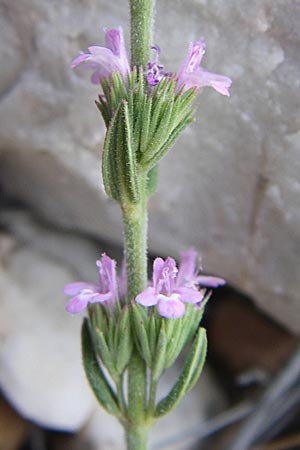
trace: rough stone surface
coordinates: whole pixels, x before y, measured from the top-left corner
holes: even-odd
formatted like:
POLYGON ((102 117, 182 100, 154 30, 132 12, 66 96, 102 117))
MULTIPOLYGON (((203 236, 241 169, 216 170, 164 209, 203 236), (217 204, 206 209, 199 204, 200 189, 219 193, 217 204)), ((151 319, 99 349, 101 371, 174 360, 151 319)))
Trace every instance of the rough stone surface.
MULTIPOLYGON (((300 136, 299 94, 300 52, 300 0, 270 0, 188 1, 163 0, 158 2, 155 40, 162 49, 162 61, 169 70, 177 70, 184 56, 189 41, 204 36, 208 45, 204 63, 210 70, 230 76, 234 81, 230 100, 207 90, 200 96, 196 123, 190 127, 161 165, 159 190, 150 203, 150 249, 154 252, 176 255, 181 248, 193 245, 202 252, 205 268, 224 277, 236 287, 251 295, 260 306, 291 330, 300 332, 299 272, 300 250, 299 140, 300 136)), ((24 201, 49 222, 113 240, 121 240, 121 223, 117 207, 105 197, 100 180, 99 156, 105 130, 93 103, 98 93, 97 88, 89 85, 87 74, 71 71, 67 65, 77 52, 92 43, 103 43, 102 26, 127 25, 129 8, 124 1, 82 0, 49 1, 43 0, 1 0, 2 18, 0 51, 5 64, 1 72, 0 137, 2 186, 6 193, 24 201)))

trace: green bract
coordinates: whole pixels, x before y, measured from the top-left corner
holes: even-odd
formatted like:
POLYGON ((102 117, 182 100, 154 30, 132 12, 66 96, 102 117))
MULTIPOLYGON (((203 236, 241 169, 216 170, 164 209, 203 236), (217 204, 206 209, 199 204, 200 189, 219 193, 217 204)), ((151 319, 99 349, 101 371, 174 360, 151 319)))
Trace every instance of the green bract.
POLYGON ((142 68, 138 73, 136 67, 128 76, 126 85, 119 73, 114 73, 109 81, 104 78, 101 83, 104 93, 96 103, 104 119, 107 129, 102 158, 102 169, 104 186, 107 194, 121 204, 139 202, 141 197, 148 196, 155 190, 156 180, 156 165, 174 143, 182 131, 192 120, 193 109, 192 105, 196 95, 196 90, 192 88, 183 93, 175 91, 175 80, 171 77, 166 77, 154 87, 150 86, 144 82, 144 75, 142 68))

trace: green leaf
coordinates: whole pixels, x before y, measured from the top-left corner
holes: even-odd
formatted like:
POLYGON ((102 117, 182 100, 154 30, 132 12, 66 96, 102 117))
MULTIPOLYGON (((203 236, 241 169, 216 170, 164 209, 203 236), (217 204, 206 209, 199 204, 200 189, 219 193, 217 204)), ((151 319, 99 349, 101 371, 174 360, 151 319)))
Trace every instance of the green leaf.
POLYGON ((161 325, 156 348, 155 353, 152 354, 153 358, 152 365, 152 372, 154 380, 157 381, 163 372, 165 368, 166 351, 167 345, 167 337, 165 327, 165 321, 161 321, 161 325))
POLYGON ((123 175, 125 179, 125 184, 127 192, 129 199, 133 202, 137 202, 139 199, 139 191, 136 162, 136 156, 133 142, 132 137, 132 132, 127 102, 123 100, 120 112, 124 114, 125 139, 122 158, 123 162, 123 175))
POLYGON ((189 111, 183 121, 174 129, 172 131, 154 156, 149 160, 145 157, 141 163, 141 165, 145 171, 151 170, 165 155, 171 146, 174 144, 181 133, 186 126, 193 121, 192 117, 192 111, 189 111))
POLYGON ((172 114, 173 106, 173 102, 172 100, 165 103, 161 109, 160 116, 155 130, 151 136, 150 136, 147 148, 145 151, 145 159, 150 160, 160 147, 162 142, 166 140, 166 136, 168 136, 170 119, 172 114))
POLYGON ((183 369, 177 381, 168 395, 159 402, 155 410, 155 417, 160 417, 166 414, 176 406, 184 394, 186 394, 194 385, 201 373, 206 357, 207 345, 206 332, 204 328, 200 328, 194 340, 193 344, 183 368, 183 369))
POLYGON ((156 318, 156 317, 154 314, 150 316, 148 327, 149 345, 151 354, 153 355, 154 354, 156 350, 157 340, 157 328, 159 327, 161 320, 156 318))
POLYGON ((116 380, 116 372, 113 359, 113 354, 110 350, 105 339, 104 334, 97 328, 93 330, 93 331, 96 350, 103 364, 107 369, 111 375, 114 380, 116 380))
POLYGON ((90 385, 100 405, 109 413, 116 416, 120 416, 120 409, 119 411, 118 401, 114 392, 104 374, 99 364, 93 345, 87 319, 83 322, 81 338, 82 336, 82 351, 83 363, 86 375, 90 385))
POLYGON ((155 191, 157 186, 158 178, 158 168, 159 167, 155 166, 148 172, 146 182, 146 189, 145 189, 147 197, 150 197, 155 191))
POLYGON ((124 99, 117 108, 108 128, 105 139, 102 157, 102 170, 104 186, 107 194, 122 204, 129 201, 134 203, 139 200, 139 185, 137 173, 137 167, 135 151, 133 142, 131 122, 127 103, 124 99))
POLYGON ((127 78, 127 82, 128 88, 129 91, 134 89, 136 84, 137 78, 137 70, 135 66, 132 71, 128 74, 127 78))
POLYGON ((119 119, 119 107, 115 113, 113 117, 107 130, 103 148, 102 157, 102 174, 104 186, 106 192, 108 196, 118 201, 119 201, 120 197, 120 187, 116 165, 117 161, 114 161, 115 157, 115 152, 117 144, 116 136, 119 119))
POLYGON ((121 319, 120 316, 116 326, 117 343, 118 341, 117 347, 115 351, 116 357, 115 355, 116 362, 115 364, 118 374, 122 374, 129 362, 132 353, 133 345, 131 334, 130 321, 128 308, 124 307, 121 313, 121 319))
POLYGON ((149 341, 147 332, 148 330, 148 322, 149 318, 143 314, 142 309, 139 305, 133 303, 132 308, 132 314, 134 326, 134 331, 136 344, 141 356, 146 363, 149 368, 152 364, 152 355, 150 349, 149 341))
POLYGON ((139 150, 140 152, 144 152, 147 147, 148 141, 148 137, 150 132, 149 128, 150 128, 151 119, 152 107, 152 99, 148 98, 144 103, 143 107, 143 111, 142 120, 140 128, 140 139, 139 150))
POLYGON ((167 333, 168 339, 167 350, 166 355, 165 368, 171 366, 182 350, 182 343, 185 342, 185 337, 182 332, 184 318, 186 317, 187 313, 187 307, 186 311, 183 317, 179 319, 168 319, 168 324, 167 333), (170 323, 171 321, 176 322, 176 326, 174 330, 174 324, 170 323))

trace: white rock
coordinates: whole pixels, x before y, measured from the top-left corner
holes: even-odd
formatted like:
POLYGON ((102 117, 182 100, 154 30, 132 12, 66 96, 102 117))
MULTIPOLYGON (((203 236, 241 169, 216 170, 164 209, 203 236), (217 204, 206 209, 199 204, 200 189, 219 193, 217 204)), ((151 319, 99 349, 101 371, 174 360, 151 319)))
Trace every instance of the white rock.
MULTIPOLYGON (((1 292, 0 315, 1 341, 0 346, 0 384, 7 397, 23 416, 33 421, 52 428, 74 431, 85 423, 95 407, 95 402, 87 384, 81 363, 80 346, 80 327, 83 317, 71 317, 64 310, 65 299, 62 293, 62 289, 65 283, 74 280, 77 271, 61 261, 58 254, 56 258, 34 248, 29 244, 20 244, 10 240, 11 245, 7 245, 7 235, 1 238, 1 258, 0 287, 1 292)), ((84 260, 89 248, 81 246, 81 255, 84 260)), ((44 240, 48 239, 47 233, 44 229, 44 240)), ((55 245, 62 245, 58 238, 55 245)), ((90 252, 89 257, 94 255, 90 252)))

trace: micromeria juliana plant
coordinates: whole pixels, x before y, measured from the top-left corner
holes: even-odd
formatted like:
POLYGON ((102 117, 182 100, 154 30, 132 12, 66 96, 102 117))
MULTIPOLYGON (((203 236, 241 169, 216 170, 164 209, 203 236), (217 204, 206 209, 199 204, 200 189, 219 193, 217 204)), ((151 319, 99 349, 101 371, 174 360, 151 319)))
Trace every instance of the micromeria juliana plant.
POLYGON ((71 67, 92 70, 91 81, 102 89, 96 104, 103 117, 107 129, 102 155, 102 176, 106 193, 121 206, 124 228, 124 261, 119 277, 116 272, 116 263, 104 253, 96 263, 98 270, 98 282, 75 282, 65 285, 64 294, 70 297, 65 308, 70 314, 77 314, 87 310, 82 329, 82 346, 83 362, 87 378, 98 401, 105 410, 118 418, 126 433, 127 450, 146 450, 148 430, 153 421, 171 411, 198 380, 205 360, 207 343, 205 330, 199 325, 212 289, 226 283, 222 278, 203 275, 196 251, 192 248, 180 254, 179 269, 173 258, 155 258, 153 265, 152 283, 147 280, 147 201, 156 188, 158 164, 188 124, 193 121, 195 99, 203 87, 209 86, 225 96, 229 96, 230 78, 209 72, 200 66, 206 47, 202 40, 191 43, 183 66, 175 73, 165 72, 159 61, 160 49, 151 43, 151 28, 154 3, 150 0, 130 0, 131 18, 131 63, 127 57, 122 28, 105 29, 105 47, 90 46, 87 53, 82 52, 71 62, 71 67), (157 383, 164 372, 172 365, 188 345, 189 350, 179 378, 166 396, 157 401, 156 396, 157 383))

